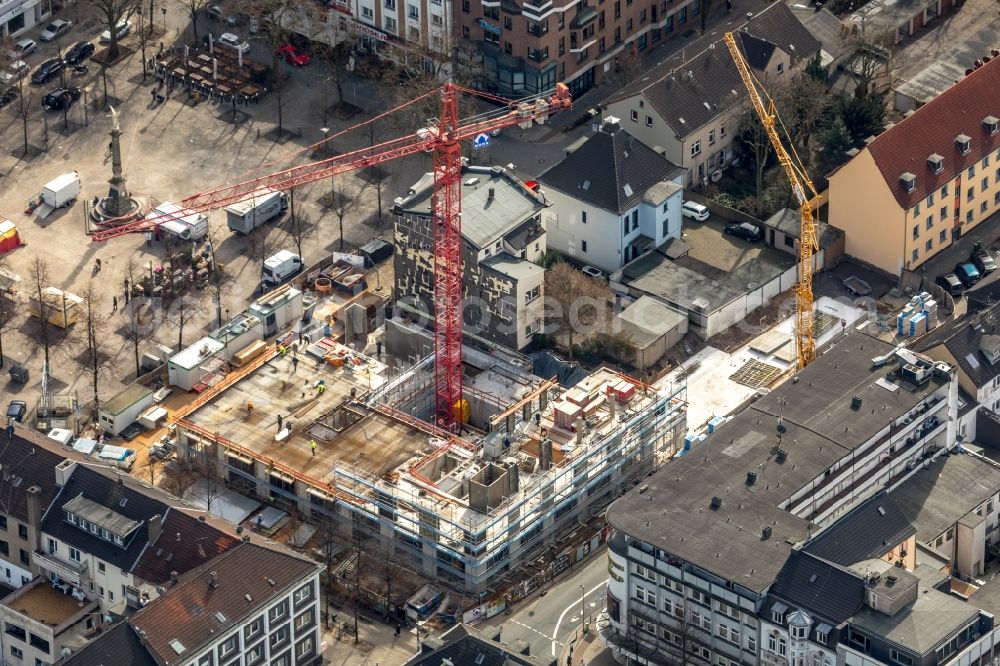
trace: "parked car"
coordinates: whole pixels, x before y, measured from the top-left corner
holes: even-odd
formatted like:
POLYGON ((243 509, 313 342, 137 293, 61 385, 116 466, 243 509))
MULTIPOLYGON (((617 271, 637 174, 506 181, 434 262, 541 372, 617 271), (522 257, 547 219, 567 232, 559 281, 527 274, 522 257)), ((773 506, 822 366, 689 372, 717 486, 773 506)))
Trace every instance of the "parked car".
POLYGON ((278 47, 275 52, 278 55, 283 56, 287 63, 300 67, 309 63, 310 59, 308 55, 291 44, 287 43, 278 47))
POLYGON ((69 32, 73 24, 72 21, 61 19, 55 19, 50 22, 40 34, 39 39, 44 42, 50 42, 55 40, 59 37, 69 32))
POLYGON ((960 297, 964 290, 964 286, 955 273, 950 273, 943 275, 939 275, 934 281, 953 297, 960 297))
POLYGON ((735 223, 727 225, 724 230, 725 234, 732 235, 743 239, 749 242, 757 242, 763 238, 763 233, 759 226, 744 222, 737 224, 735 223))
POLYGON ((239 25, 239 18, 238 14, 226 14, 221 6, 217 4, 213 4, 206 7, 206 12, 210 19, 218 21, 224 21, 231 26, 235 26, 239 25))
POLYGON ((41 85, 45 83, 55 76, 57 76, 64 67, 66 62, 59 58, 50 58, 39 65, 36 69, 31 78, 31 83, 37 85, 41 85))
POLYGON ((582 272, 591 277, 600 280, 604 280, 605 276, 604 272, 590 265, 586 265, 581 268, 582 272))
POLYGON ((997 264, 994 258, 988 250, 981 247, 976 247, 969 258, 972 261, 983 276, 988 275, 997 269, 997 264))
POLYGON ((709 209, 705 206, 692 201, 686 201, 682 206, 682 215, 684 217, 698 221, 703 221, 707 220, 710 214, 709 209))
POLYGON ((75 65, 80 63, 91 56, 94 52, 96 48, 92 42, 88 41, 80 41, 69 48, 63 58, 66 63, 71 65, 75 65))
POLYGON ((29 71, 29 66, 22 60, 13 61, 5 70, 0 71, 0 85, 4 85, 12 83, 26 76, 29 71))
POLYGON ((78 88, 59 88, 45 95, 43 99, 43 108, 47 110, 62 110, 70 107, 75 100, 79 99, 82 91, 78 88))
POLYGON ((981 278, 981 274, 974 264, 970 262, 964 262, 956 265, 954 273, 966 288, 970 288, 977 283, 981 278))
POLYGON ((6 414, 7 418, 22 423, 27 412, 27 406, 25 401, 21 400, 11 400, 9 403, 6 414))
MULTIPOLYGON (((124 20, 119 21, 116 27, 117 40, 121 40, 128 35, 133 25, 131 21, 122 19, 124 20)), ((101 33, 100 40, 101 43, 111 43, 111 30, 106 30, 101 33)))
POLYGON ((241 38, 232 33, 223 33, 217 40, 218 43, 243 52, 244 54, 248 51, 250 47, 248 42, 241 40, 241 38))
POLYGON ((28 39, 21 39, 14 43, 13 48, 8 52, 11 59, 16 60, 21 59, 33 53, 37 50, 37 44, 34 40, 28 39))
POLYGON ((2 108, 13 102, 17 98, 18 92, 17 87, 12 85, 0 94, 0 108, 2 108))

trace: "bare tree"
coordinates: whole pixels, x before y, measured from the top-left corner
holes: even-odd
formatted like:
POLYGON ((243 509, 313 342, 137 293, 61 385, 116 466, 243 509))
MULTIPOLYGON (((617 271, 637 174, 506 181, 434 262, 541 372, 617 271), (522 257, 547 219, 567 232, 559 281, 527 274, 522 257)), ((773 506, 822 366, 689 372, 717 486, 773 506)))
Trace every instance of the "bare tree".
POLYGON ((564 331, 566 335, 569 358, 573 360, 574 348, 574 337, 577 327, 592 326, 602 314, 600 308, 604 308, 610 296, 610 290, 606 284, 572 268, 569 264, 560 261, 549 268, 545 275, 544 291, 547 331, 555 326, 557 334, 564 331))
POLYGON ((198 475, 194 470, 191 461, 186 458, 177 457, 164 467, 161 479, 161 487, 168 492, 180 498, 184 496, 198 480, 198 475))
POLYGON ((151 485, 155 486, 157 473, 162 465, 162 460, 151 455, 148 455, 143 467, 148 471, 151 485))
POLYGON ((755 216, 760 216, 763 206, 764 184, 764 175, 772 149, 769 136, 751 104, 747 101, 743 104, 739 127, 740 146, 753 163, 755 182, 755 193, 753 211, 755 216))
POLYGON ((107 61, 112 63, 119 55, 119 32, 118 27, 119 23, 129 20, 135 13, 141 9, 141 0, 85 0, 89 5, 96 9, 101 16, 101 23, 110 32, 110 39, 108 48, 107 61))
POLYGON ((50 349, 52 342, 52 325, 49 319, 53 311, 51 300, 45 298, 45 291, 49 284, 49 273, 46 261, 39 256, 35 256, 31 261, 28 273, 34 308, 38 319, 38 332, 43 348, 46 372, 51 372, 50 359, 50 349))
POLYGON ((327 206, 336 217, 338 221, 339 235, 339 242, 338 249, 343 252, 344 246, 344 219, 356 209, 360 200, 361 191, 358 192, 356 196, 351 196, 346 192, 342 182, 338 185, 337 177, 331 178, 331 191, 325 195, 327 206))
POLYGON ((184 349, 184 343, 183 338, 185 326, 193 319, 203 313, 203 309, 199 301, 194 300, 184 297, 174 300, 169 309, 170 318, 177 328, 178 334, 177 350, 184 349))
POLYGON ((29 150, 29 121, 32 111, 35 107, 34 100, 35 102, 34 88, 28 85, 27 77, 21 77, 16 84, 17 88, 17 100, 16 114, 21 120, 22 127, 23 147, 23 156, 27 157, 29 150))
MULTIPOLYGON (((14 317, 16 312, 14 298, 14 293, 6 293, 4 289, 0 288, 0 369, 4 366, 5 361, 3 349, 3 334, 7 331, 13 328, 14 317)), ((2 269, 13 278, 13 274, 8 273, 6 263, 0 260, 0 269, 2 269)), ((13 284, 8 287, 12 292, 16 292, 17 284, 13 284)))
MULTIPOLYGON (((383 230, 383 189, 385 185, 386 173, 384 166, 375 165, 365 170, 365 181, 374 188, 376 194, 377 208, 377 228, 380 234, 383 230)), ((372 148, 375 144, 375 124, 374 120, 368 123, 369 143, 372 148)))
POLYGON ((192 34, 194 42, 198 40, 198 19, 200 12, 206 9, 209 3, 209 0, 184 0, 184 8, 188 11, 191 21, 192 34))
POLYGON ((271 225, 262 225, 249 234, 252 255, 256 257, 260 263, 258 272, 261 279, 261 292, 265 291, 263 280, 265 273, 265 262, 273 253, 274 245, 269 237, 271 229, 271 225))
POLYGON ((863 98, 874 92, 883 93, 891 88, 896 82, 905 63, 895 44, 896 40, 896 29, 878 25, 874 26, 854 25, 844 33, 842 39, 850 54, 843 66, 851 73, 856 83, 854 94, 855 98, 863 98))
POLYGON ((292 239, 295 244, 297 253, 300 257, 304 257, 303 250, 303 245, 314 229, 312 222, 305 213, 296 210, 295 203, 295 189, 289 191, 290 209, 285 230, 292 239))
POLYGON ((112 370, 114 366, 114 356, 107 351, 105 346, 107 323, 107 316, 102 307, 102 299, 93 282, 84 289, 81 296, 80 312, 75 329, 82 336, 84 370, 90 377, 95 408, 99 405, 99 386, 101 377, 112 370))
POLYGON ((126 317, 126 322, 120 333, 131 346, 133 351, 136 377, 141 374, 140 349, 143 343, 148 340, 154 325, 153 319, 154 315, 151 299, 144 297, 131 299, 129 304, 123 309, 126 317))
POLYGON ((615 58, 613 71, 609 74, 607 78, 612 85, 620 87, 628 84, 635 80, 642 72, 642 62, 638 52, 633 43, 629 43, 631 44, 620 54, 615 58))

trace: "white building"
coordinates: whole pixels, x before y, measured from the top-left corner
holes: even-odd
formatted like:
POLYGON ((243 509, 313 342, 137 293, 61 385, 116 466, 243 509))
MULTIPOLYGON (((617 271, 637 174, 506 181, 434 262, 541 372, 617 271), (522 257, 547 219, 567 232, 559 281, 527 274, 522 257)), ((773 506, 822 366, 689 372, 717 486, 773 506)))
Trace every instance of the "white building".
POLYGON ((608 117, 601 128, 580 147, 539 177, 546 197, 553 205, 557 217, 548 228, 548 244, 550 248, 609 273, 615 272, 631 260, 673 238, 680 238, 684 172, 621 129, 618 119, 608 117))
POLYGON ((50 15, 49 3, 44 0, 0 0, 0 37, 18 37, 45 19, 50 15))

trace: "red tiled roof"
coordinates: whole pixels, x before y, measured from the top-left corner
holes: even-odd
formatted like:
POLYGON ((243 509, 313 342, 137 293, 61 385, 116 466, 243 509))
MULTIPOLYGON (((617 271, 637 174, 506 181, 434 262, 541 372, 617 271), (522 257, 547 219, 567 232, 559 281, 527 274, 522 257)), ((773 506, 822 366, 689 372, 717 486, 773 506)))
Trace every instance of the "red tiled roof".
MULTIPOLYGON (((1000 117, 1000 61, 998 57, 960 81, 898 124, 879 135, 868 147, 874 160, 897 202, 904 209, 910 208, 1000 146, 1000 132, 991 136, 981 121, 988 116, 1000 117), (954 139, 961 133, 971 138, 971 151, 963 156, 954 139), (936 153, 943 157, 943 170, 936 175, 928 165, 927 158, 936 153), (908 192, 899 179, 906 171, 917 176, 914 192, 908 192)), ((976 181, 983 176, 977 174, 976 181)))
POLYGON ((160 584, 169 580, 171 571, 184 573, 214 558, 239 542, 239 538, 234 535, 227 534, 207 523, 203 522, 173 506, 167 513, 157 540, 146 548, 133 570, 133 574, 149 583, 160 584))

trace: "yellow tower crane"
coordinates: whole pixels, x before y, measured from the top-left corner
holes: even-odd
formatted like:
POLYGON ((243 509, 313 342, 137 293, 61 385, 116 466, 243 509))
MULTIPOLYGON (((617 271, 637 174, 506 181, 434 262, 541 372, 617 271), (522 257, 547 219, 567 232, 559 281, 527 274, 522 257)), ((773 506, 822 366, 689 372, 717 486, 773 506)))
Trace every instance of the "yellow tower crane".
POLYGON ((812 283, 813 259, 816 243, 813 209, 819 195, 792 146, 791 154, 786 150, 776 129, 776 121, 780 123, 773 100, 749 68, 736 42, 734 32, 725 33, 725 41, 749 95, 750 100, 786 173, 801 210, 799 257, 799 281, 796 287, 796 339, 798 368, 802 368, 815 359, 814 323, 812 283))

